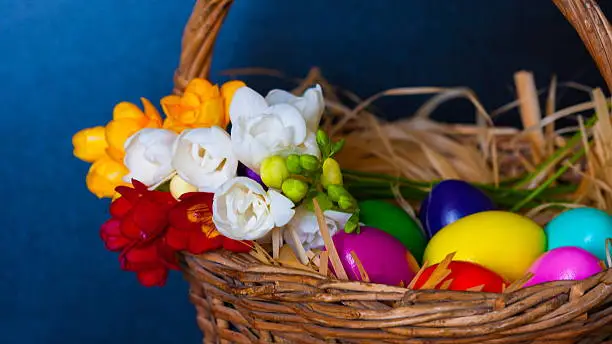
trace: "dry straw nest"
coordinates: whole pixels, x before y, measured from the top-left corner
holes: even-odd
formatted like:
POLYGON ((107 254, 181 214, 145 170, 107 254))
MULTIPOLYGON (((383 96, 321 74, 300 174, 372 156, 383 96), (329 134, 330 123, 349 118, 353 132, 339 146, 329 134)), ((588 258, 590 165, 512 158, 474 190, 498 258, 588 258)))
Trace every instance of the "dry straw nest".
MULTIPOLYGON (((339 159, 343 167, 354 170, 356 177, 369 172, 384 173, 394 177, 386 188, 407 211, 413 212, 414 202, 427 191, 430 182, 447 178, 455 178, 489 185, 494 193, 497 187, 505 186, 504 200, 512 198, 507 186, 512 185, 522 197, 514 209, 543 223, 564 208, 587 205, 612 212, 612 124, 608 99, 601 89, 580 88, 591 94, 591 101, 561 109, 555 109, 556 80, 549 85, 545 104, 540 104, 532 74, 523 71, 515 74, 517 100, 491 114, 484 109, 473 92, 466 88, 444 88, 428 87, 391 89, 364 100, 326 83, 317 69, 313 69, 294 91, 300 91, 315 82, 323 85, 327 100, 327 112, 323 126, 336 138, 345 137, 347 144, 339 159), (387 123, 370 113, 370 105, 381 97, 419 95, 428 94, 432 96, 411 118, 387 123), (470 99, 475 109, 474 125, 444 124, 429 120, 429 115, 440 103, 459 97, 470 99), (491 118, 513 108, 518 108, 525 128, 495 127, 491 118), (542 192, 557 185, 561 180, 579 186, 556 196, 554 202, 541 202, 542 192), (589 114, 573 128, 555 128, 555 122, 564 116, 589 114), (338 100, 340 92, 350 102, 338 100)), ((204 334, 204 343, 599 343, 612 339, 612 273, 610 269, 583 281, 564 281, 524 288, 513 285, 500 294, 438 290, 422 290, 349 281, 329 277, 326 264, 320 263, 321 269, 290 264, 270 257, 261 246, 251 254, 232 254, 221 250, 199 256, 185 255, 183 269, 191 285, 190 296, 197 309, 197 321, 204 334)), ((179 94, 191 78, 208 76, 214 41, 233 0, 198 0, 184 33, 180 65, 175 74, 175 92, 179 94)), ((554 0, 555 4, 574 27, 592 55, 608 86, 612 88, 612 31, 609 22, 593 0, 554 0)), ((334 258, 330 256, 308 256, 314 262, 334 258)))

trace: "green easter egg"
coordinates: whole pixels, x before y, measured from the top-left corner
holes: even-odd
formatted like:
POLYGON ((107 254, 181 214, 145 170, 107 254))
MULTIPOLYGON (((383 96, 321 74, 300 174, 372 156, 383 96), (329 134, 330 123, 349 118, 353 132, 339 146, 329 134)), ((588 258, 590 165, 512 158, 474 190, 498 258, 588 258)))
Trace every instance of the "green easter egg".
POLYGON ((360 211, 359 216, 359 220, 367 226, 377 228, 391 235, 400 241, 412 254, 421 264, 424 252, 427 242, 425 237, 418 224, 400 207, 382 200, 367 200, 359 203, 359 207, 360 211))

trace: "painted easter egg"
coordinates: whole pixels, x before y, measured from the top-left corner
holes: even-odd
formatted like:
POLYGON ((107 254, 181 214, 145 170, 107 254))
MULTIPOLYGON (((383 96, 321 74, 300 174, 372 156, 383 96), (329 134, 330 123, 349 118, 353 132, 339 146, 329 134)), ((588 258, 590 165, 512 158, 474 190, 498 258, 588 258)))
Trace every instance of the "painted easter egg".
POLYGON ((413 257, 400 241, 384 231, 372 227, 362 226, 359 234, 340 231, 334 235, 332 239, 336 248, 341 262, 350 280, 361 280, 360 272, 353 253, 361 263, 371 282, 396 286, 409 284, 418 270, 418 266, 415 266, 413 257))
POLYGON ((359 217, 360 221, 367 226, 377 228, 388 233, 399 240, 411 252, 418 262, 421 262, 426 244, 426 239, 418 223, 407 213, 399 206, 380 200, 368 200, 359 203, 360 212, 359 217))
MULTIPOLYGON (((443 279, 431 289, 441 289, 443 285, 449 283, 447 290, 464 291, 477 288, 484 292, 501 293, 508 284, 501 276, 479 264, 463 261, 451 261, 448 266, 450 273, 447 277, 443 279)), ((435 264, 425 269, 414 284, 414 289, 421 289, 431 276, 434 271, 440 264, 435 264)))
POLYGON ((528 271, 534 275, 524 286, 524 287, 552 281, 565 280, 578 280, 585 279, 600 272, 604 269, 600 264, 600 260, 593 254, 579 247, 559 247, 545 253, 535 261, 528 271))
POLYGON ((524 216, 510 212, 494 210, 476 213, 462 218, 446 226, 432 237, 425 250, 424 260, 432 264, 440 263, 449 253, 455 253, 454 260, 468 261, 482 265, 502 276, 505 280, 512 282, 522 277, 534 261, 546 250, 546 237, 543 229, 532 220, 524 216))
POLYGON ((449 179, 441 182, 434 186, 429 193, 426 198, 422 201, 419 213, 419 218, 430 238, 436 234, 439 230, 463 217, 476 213, 485 211, 494 210, 495 206, 491 199, 480 190, 468 183, 460 180, 455 180, 449 179))
POLYGON ((612 238, 612 217, 605 212, 594 208, 583 207, 567 210, 558 215, 545 226, 545 230, 548 240, 548 250, 566 246, 572 246, 579 247, 595 255, 599 260, 606 260, 605 245, 606 238, 612 238))

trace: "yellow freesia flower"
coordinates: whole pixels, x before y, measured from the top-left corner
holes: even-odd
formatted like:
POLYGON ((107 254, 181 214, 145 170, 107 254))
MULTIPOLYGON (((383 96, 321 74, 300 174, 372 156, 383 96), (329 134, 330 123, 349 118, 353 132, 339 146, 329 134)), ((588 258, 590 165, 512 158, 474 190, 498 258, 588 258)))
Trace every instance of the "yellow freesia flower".
POLYGON ((114 160, 107 156, 104 156, 93 163, 90 168, 86 178, 86 184, 89 190, 99 198, 110 198, 114 196, 116 187, 122 185, 128 185, 122 179, 128 172, 127 168, 121 163, 114 160))
POLYGON ((193 128, 218 126, 225 129, 229 123, 229 105, 234 94, 237 89, 246 85, 240 81, 231 81, 222 85, 221 90, 217 85, 213 85, 207 80, 201 78, 197 78, 190 81, 185 90, 183 96, 173 95, 164 97, 161 101, 162 108, 167 117, 162 127, 181 133, 184 129, 193 128))
POLYGON ((75 134, 72 139, 74 149, 73 152, 74 156, 86 162, 92 163, 98 159, 106 155, 106 150, 108 146, 105 135, 105 127, 101 126, 83 129, 75 134))
POLYGON ((81 160, 92 163, 86 178, 86 183, 89 190, 100 198, 112 198, 116 197, 115 187, 128 184, 121 179, 129 172, 122 162, 125 154, 124 145, 128 138, 143 128, 160 128, 162 124, 162 119, 158 111, 149 100, 142 98, 143 110, 133 103, 123 102, 116 105, 113 110, 113 119, 104 127, 100 126, 84 129, 76 133, 72 139, 74 149, 73 154, 81 160))
POLYGON ((160 115, 156 108, 152 105, 150 101, 145 98, 140 98, 143 104, 144 112, 133 103, 126 102, 122 102, 116 105, 113 111, 113 119, 106 126, 105 130, 106 140, 108 144, 107 153, 110 157, 119 162, 122 162, 125 154, 124 145, 128 138, 143 128, 160 128, 162 125, 162 120, 160 115))

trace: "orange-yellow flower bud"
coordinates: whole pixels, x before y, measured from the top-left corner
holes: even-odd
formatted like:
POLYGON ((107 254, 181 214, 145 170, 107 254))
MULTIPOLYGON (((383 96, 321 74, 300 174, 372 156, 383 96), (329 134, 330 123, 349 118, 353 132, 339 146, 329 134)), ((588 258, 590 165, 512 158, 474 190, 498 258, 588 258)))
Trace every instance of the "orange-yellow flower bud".
POLYGON ((75 134, 72 139, 72 143, 74 148, 73 153, 75 157, 87 162, 93 162, 106 154, 107 144, 105 136, 105 128, 101 126, 83 129, 75 134))
POLYGON ((224 84, 221 89, 216 85, 212 85, 208 80, 197 78, 190 81, 185 90, 183 96, 172 95, 165 97, 161 100, 161 105, 163 110, 167 117, 164 123, 164 128, 170 129, 179 132, 187 128, 205 128, 215 126, 226 128, 229 123, 229 115, 228 113, 229 103, 236 89, 245 85, 240 81, 232 81, 224 84))
POLYGON ((106 138, 108 145, 107 154, 118 162, 123 161, 123 159, 125 154, 124 145, 128 138, 143 128, 142 122, 135 119, 127 118, 122 118, 124 119, 113 120, 108 123, 106 127, 106 138))
POLYGON ((86 178, 86 183, 89 190, 99 198, 112 198, 115 194, 115 188, 118 186, 127 184, 122 179, 128 172, 124 165, 108 157, 103 157, 92 164, 86 178))

